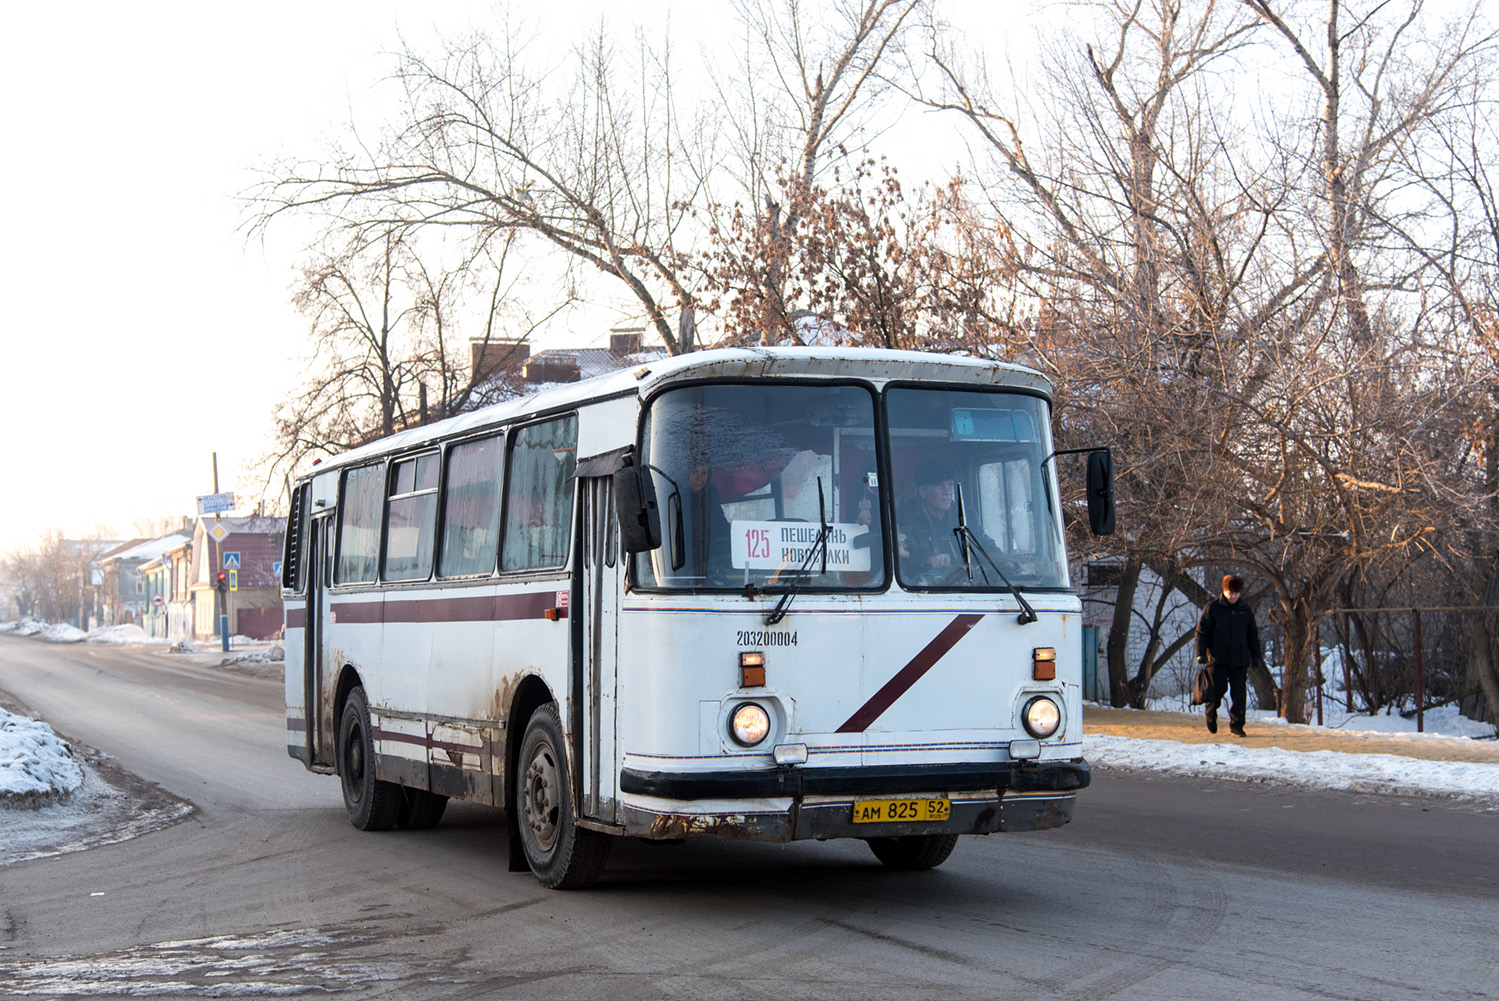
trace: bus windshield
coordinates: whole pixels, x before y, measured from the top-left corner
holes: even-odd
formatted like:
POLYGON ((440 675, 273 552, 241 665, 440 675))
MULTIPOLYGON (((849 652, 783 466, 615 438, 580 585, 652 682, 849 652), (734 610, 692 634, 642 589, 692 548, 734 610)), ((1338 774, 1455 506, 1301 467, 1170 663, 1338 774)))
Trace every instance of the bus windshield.
POLYGON ((868 388, 848 385, 768 383, 746 384, 716 383, 666 391, 652 402, 643 427, 642 451, 663 515, 663 546, 635 558, 636 582, 645 587, 697 589, 703 588, 843 590, 884 587, 885 571, 873 395, 868 388))
POLYGON ((897 579, 907 589, 1004 589, 1006 580, 1020 588, 1064 588, 1068 583, 1052 463, 1044 462, 1051 453, 1048 406, 1042 399, 1017 393, 892 387, 886 395, 897 551, 897 579))

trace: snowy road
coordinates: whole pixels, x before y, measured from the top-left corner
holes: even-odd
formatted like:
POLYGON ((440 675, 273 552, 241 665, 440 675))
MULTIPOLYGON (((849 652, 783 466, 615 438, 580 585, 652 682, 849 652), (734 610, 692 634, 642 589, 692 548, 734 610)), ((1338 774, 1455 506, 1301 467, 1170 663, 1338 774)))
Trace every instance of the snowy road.
POLYGON ((362 997, 992 998, 1013 995, 1067 998, 1470 998, 1498 984, 1499 816, 1478 806, 1098 771, 1069 828, 1046 834, 967 839, 942 869, 917 875, 886 871, 858 844, 624 846, 595 892, 545 892, 529 876, 506 874, 503 830, 493 809, 455 806, 436 831, 360 835, 345 821, 335 779, 308 775, 283 751, 279 684, 172 665, 153 653, 50 647, 0 637, 0 683, 65 734, 84 740, 199 808, 187 821, 131 841, 0 868, 0 996, 283 996, 334 991, 362 997))

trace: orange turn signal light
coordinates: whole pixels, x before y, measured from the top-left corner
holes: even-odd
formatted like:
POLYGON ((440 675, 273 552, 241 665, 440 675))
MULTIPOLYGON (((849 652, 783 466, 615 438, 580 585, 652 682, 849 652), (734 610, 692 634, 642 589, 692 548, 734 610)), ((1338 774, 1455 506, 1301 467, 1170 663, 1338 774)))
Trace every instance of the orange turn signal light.
POLYGON ((1042 681, 1056 680, 1056 650, 1052 648, 1035 648, 1033 652, 1033 680, 1042 681))
POLYGON ((741 652, 739 656, 740 680, 740 687, 762 687, 766 684, 765 659, 763 652, 741 652))

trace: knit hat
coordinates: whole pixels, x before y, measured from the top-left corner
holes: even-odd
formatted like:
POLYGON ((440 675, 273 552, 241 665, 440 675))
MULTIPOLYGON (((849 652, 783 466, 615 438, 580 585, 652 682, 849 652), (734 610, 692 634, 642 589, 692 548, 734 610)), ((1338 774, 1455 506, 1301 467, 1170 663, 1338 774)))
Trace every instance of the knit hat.
POLYGON ((957 479, 950 463, 940 458, 931 457, 923 460, 916 468, 914 480, 917 487, 940 483, 944 481, 957 479))

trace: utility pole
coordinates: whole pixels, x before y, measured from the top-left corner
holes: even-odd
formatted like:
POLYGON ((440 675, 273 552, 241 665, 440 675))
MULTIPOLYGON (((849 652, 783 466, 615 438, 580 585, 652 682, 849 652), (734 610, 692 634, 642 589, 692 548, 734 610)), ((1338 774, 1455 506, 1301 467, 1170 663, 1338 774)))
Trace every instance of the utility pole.
MULTIPOLYGON (((222 590, 217 586, 218 574, 222 567, 222 543, 215 537, 214 544, 214 552, 215 612, 221 640, 221 652, 228 653, 230 649, 228 623, 227 591, 222 590)), ((216 450, 212 453, 213 467, 213 491, 216 496, 219 492, 219 482, 216 450)), ((216 525, 221 521, 221 514, 215 511, 214 518, 216 525)))

